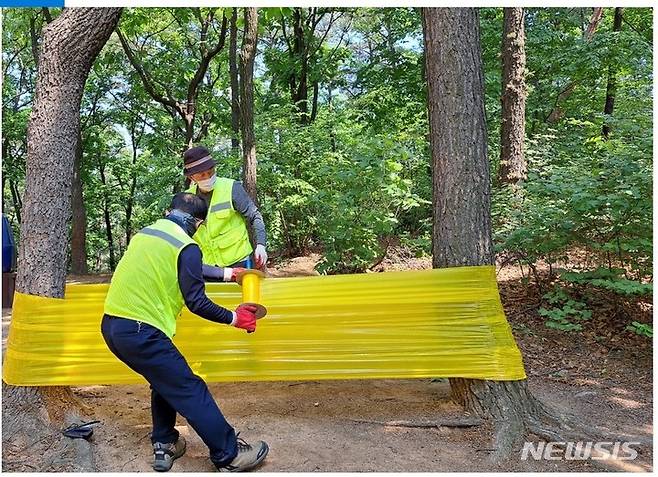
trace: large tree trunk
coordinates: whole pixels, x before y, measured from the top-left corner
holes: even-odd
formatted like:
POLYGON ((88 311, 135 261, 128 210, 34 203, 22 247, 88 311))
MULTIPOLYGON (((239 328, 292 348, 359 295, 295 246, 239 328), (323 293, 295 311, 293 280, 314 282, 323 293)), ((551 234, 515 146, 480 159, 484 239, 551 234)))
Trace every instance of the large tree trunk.
MULTIPOLYGON (((484 102, 484 85, 480 44, 478 11, 472 8, 422 8, 424 34, 433 179, 433 267, 489 265, 494 263, 490 213, 490 184, 484 102)), ((492 419, 496 425, 494 461, 508 456, 528 428, 533 426, 533 432, 539 429, 539 417, 549 419, 550 415, 528 391, 526 381, 489 381, 455 378, 450 379, 454 399, 467 410, 485 418, 492 419)))
POLYGON ((487 141, 483 93, 483 78, 479 40, 478 12, 474 9, 458 8, 423 8, 427 71, 430 136, 433 169, 434 227, 433 254, 435 267, 489 264, 494 260, 491 235, 489 170, 487 159, 487 141))
MULTIPOLYGON (((92 64, 119 20, 121 8, 66 8, 58 18, 44 28, 36 86, 35 100, 28 127, 28 152, 26 170, 26 188, 21 231, 16 288, 18 292, 48 297, 64 297, 67 245, 67 225, 71 215, 71 191, 74 161, 79 128, 79 109, 85 82, 92 64)), ((29 453, 42 456, 47 452, 57 452, 61 465, 57 470, 92 470, 90 447, 86 440, 69 441, 56 431, 66 422, 77 417, 80 410, 69 387, 16 387, 3 384, 3 468, 22 470, 20 463, 12 462, 7 456, 31 446, 29 453)))
MULTIPOLYGON (((614 64, 610 64, 608 68, 608 78, 606 92, 606 97, 604 109, 604 113, 607 117, 613 114, 617 85, 617 69, 614 64)), ((622 7, 616 7, 614 17, 613 31, 617 32, 621 31, 622 23, 622 7)), ((607 141, 610 131, 610 127, 606 120, 601 131, 603 136, 607 141)))
POLYGON ((254 131, 254 122, 253 76, 254 62, 257 45, 258 15, 256 8, 245 8, 245 28, 241 54, 240 52, 241 99, 240 104, 243 153, 243 181, 245 189, 255 203, 258 204, 256 184, 257 172, 257 166, 254 131))
POLYGON ((81 134, 79 130, 74 163, 74 170, 72 188, 72 215, 71 238, 71 272, 75 274, 86 274, 88 271, 87 266, 86 243, 86 214, 83 196, 83 188, 81 178, 83 147, 81 134))
POLYGON ((525 66, 526 62, 525 51, 524 10, 519 7, 504 8, 504 23, 502 45, 502 79, 501 100, 502 106, 501 129, 501 146, 500 167, 498 177, 499 182, 515 184, 525 179, 527 167, 524 155, 526 87, 525 82, 525 66))
POLYGON ((229 66, 231 90, 231 117, 232 135, 231 140, 233 153, 237 155, 239 152, 240 141, 239 143, 240 129, 240 111, 239 98, 240 94, 238 74, 237 55, 237 35, 238 37, 237 22, 238 8, 234 6, 230 22, 229 66))

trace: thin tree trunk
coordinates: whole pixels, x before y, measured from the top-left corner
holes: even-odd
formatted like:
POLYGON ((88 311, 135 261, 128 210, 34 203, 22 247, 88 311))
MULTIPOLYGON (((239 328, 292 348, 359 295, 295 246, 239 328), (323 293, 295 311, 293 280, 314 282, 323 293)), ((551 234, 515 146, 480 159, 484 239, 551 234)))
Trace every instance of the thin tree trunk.
POLYGON ((231 87, 231 116, 232 136, 231 140, 233 153, 237 155, 239 152, 240 143, 239 138, 240 134, 240 108, 239 99, 240 95, 237 60, 237 38, 238 34, 237 27, 237 22, 238 8, 234 6, 230 22, 229 66, 231 87))
POLYGON ((311 114, 310 118, 310 122, 312 122, 316 119, 318 110, 319 89, 319 85, 317 81, 313 83, 313 97, 311 114))
POLYGON ((83 187, 81 178, 83 149, 81 133, 79 130, 74 163, 74 171, 72 187, 72 215, 71 238, 71 272, 75 274, 88 274, 86 248, 86 214, 83 196, 83 187))
MULTIPOLYGON (((608 78, 606 92, 606 97, 604 109, 604 114, 609 117, 613 114, 617 85, 617 69, 614 64, 610 64, 608 68, 608 78)), ((621 31, 622 25, 622 15, 623 7, 616 7, 614 17, 613 31, 617 32, 621 31)), ((603 126, 602 133, 604 139, 608 139, 610 131, 610 126, 606 121, 603 126)))
POLYGON ((253 94, 253 76, 254 62, 257 46, 258 14, 256 8, 245 8, 245 29, 240 57, 241 83, 241 114, 243 157, 243 181, 245 189, 255 203, 258 204, 256 183, 257 175, 257 164, 253 120, 254 103, 253 94))
POLYGON ((139 144, 146 128, 146 120, 142 121, 141 131, 137 135, 137 117, 131 125, 130 134, 131 132, 131 141, 132 153, 130 187, 126 205, 125 237, 126 239, 125 243, 127 248, 132 236, 132 217, 137 180, 137 173, 136 166, 138 158, 138 154, 139 144))
MULTIPOLYGON (((564 114, 564 111, 562 107, 563 102, 574 92, 577 82, 572 80, 559 94, 554 106, 547 119, 547 123, 555 123, 561 119, 564 114)), ((586 42, 590 42, 602 19, 603 13, 603 7, 594 7, 592 13, 589 23, 584 35, 583 40, 586 42)))
MULTIPOLYGON (((491 229, 489 171, 484 101, 484 85, 480 44, 478 11, 473 8, 422 8, 422 14, 426 60, 431 153, 433 170, 433 267, 445 267, 494 264, 491 229)), ((524 434, 529 420, 545 414, 541 405, 528 391, 526 381, 492 381, 452 378, 450 382, 454 399, 467 410, 485 418, 492 419, 496 425, 494 461, 508 456, 524 434)))
MULTIPOLYGON (((79 110, 85 82, 92 64, 119 20, 122 8, 67 8, 51 23, 44 28, 35 91, 35 98, 27 133, 28 152, 26 170, 25 204, 21 230, 16 291, 27 294, 60 298, 64 296, 67 250, 67 225, 71 215, 71 188, 80 121, 79 110)), ((3 381, 3 450, 10 448, 22 451, 29 447, 33 454, 42 456, 55 451, 63 469, 85 471, 93 470, 89 443, 65 439, 58 431, 64 423, 79 418, 81 407, 68 387, 18 387, 6 385, 3 381)), ((3 458, 3 470, 21 466, 3 458)))
POLYGON ((16 218, 19 224, 22 222, 21 217, 21 213, 22 205, 19 194, 18 189, 15 182, 10 179, 9 182, 9 186, 12 197, 12 201, 14 205, 14 209, 16 216, 16 218))
POLYGON ((137 161, 137 146, 135 143, 135 137, 133 129, 132 140, 132 153, 133 151, 132 164, 131 179, 129 193, 126 204, 125 233, 125 243, 127 248, 132 236, 132 217, 135 189, 136 191, 137 173, 135 169, 137 161))
POLYGON ((498 177, 499 182, 516 184, 520 181, 525 180, 527 167, 524 155, 526 87, 525 82, 525 66, 526 62, 525 51, 524 10, 519 7, 504 8, 504 23, 502 45, 502 78, 501 101, 502 105, 501 128, 501 146, 500 167, 498 177))
POLYGON ((105 167, 103 163, 99 167, 100 178, 103 185, 103 212, 109 251, 109 267, 110 271, 113 271, 115 267, 115 260, 113 238, 110 209, 109 211, 110 202, 109 195, 107 191, 107 183, 105 173, 105 167))
POLYGON ((303 11, 301 7, 295 7, 293 11, 294 25, 294 35, 292 55, 296 64, 299 64, 299 72, 295 71, 292 72, 293 79, 291 83, 291 97, 294 105, 299 114, 299 119, 302 124, 308 124, 309 120, 308 113, 308 67, 307 46, 305 38, 303 11))

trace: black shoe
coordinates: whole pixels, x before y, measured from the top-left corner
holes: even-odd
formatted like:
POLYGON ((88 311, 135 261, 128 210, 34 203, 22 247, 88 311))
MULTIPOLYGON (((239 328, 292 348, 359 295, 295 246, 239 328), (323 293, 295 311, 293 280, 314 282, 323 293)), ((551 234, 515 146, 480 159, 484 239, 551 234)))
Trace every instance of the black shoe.
POLYGON ((154 454, 154 458, 152 466, 154 470, 161 472, 165 472, 170 470, 173 464, 174 460, 180 457, 185 453, 186 447, 186 440, 181 435, 175 443, 162 444, 164 443, 153 443, 154 454))
POLYGON ((263 441, 258 441, 253 445, 249 444, 241 438, 238 437, 238 454, 230 463, 222 467, 218 467, 219 472, 243 472, 253 469, 263 462, 269 451, 268 445, 263 441))

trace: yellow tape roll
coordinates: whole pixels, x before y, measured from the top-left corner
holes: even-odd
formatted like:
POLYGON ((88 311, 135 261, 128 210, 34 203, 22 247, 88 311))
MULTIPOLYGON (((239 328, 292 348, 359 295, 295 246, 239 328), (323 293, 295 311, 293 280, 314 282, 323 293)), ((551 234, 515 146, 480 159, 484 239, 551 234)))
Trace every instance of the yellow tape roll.
POLYGON ((253 269, 247 269, 236 278, 238 282, 242 287, 242 303, 252 305, 257 307, 256 318, 259 319, 263 317, 267 314, 267 310, 261 303, 260 294, 261 282, 265 276, 263 272, 253 269))

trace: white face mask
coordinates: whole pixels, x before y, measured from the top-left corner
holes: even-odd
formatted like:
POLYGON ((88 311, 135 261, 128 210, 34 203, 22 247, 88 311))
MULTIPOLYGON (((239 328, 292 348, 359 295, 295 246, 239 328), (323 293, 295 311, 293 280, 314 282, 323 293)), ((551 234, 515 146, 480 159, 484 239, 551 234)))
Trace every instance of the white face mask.
POLYGON ((213 174, 210 178, 198 181, 196 181, 199 188, 204 192, 211 191, 213 188, 217 178, 215 174, 213 174))

